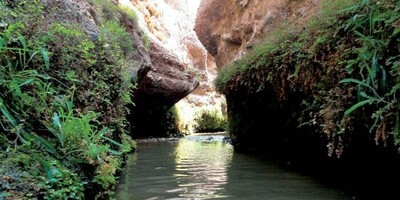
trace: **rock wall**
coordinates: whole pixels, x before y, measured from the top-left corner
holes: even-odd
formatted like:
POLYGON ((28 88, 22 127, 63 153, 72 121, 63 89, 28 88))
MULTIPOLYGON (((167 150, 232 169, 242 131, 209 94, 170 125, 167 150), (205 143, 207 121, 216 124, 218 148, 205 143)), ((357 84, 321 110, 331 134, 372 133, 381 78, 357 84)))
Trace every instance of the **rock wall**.
POLYGON ((297 23, 302 23, 315 13, 316 6, 321 0, 299 0, 295 1, 291 0, 203 0, 200 5, 195 26, 196 32, 201 42, 216 60, 218 67, 222 67, 231 63, 240 58, 250 49, 256 44, 262 42, 262 38, 266 37, 283 22, 288 21, 294 21, 297 23))
MULTIPOLYGON (((299 169, 317 176, 325 181, 351 190, 357 199, 388 199, 396 190, 391 182, 399 179, 398 169, 400 165, 397 136, 398 118, 375 116, 384 105, 360 106, 367 92, 359 88, 371 82, 363 70, 363 66, 374 65, 375 60, 381 60, 380 65, 387 70, 393 67, 386 56, 397 56, 392 60, 397 60, 398 50, 394 44, 389 44, 382 49, 391 49, 379 58, 363 58, 362 50, 368 45, 361 37, 366 38, 363 34, 388 41, 398 41, 399 34, 390 34, 399 24, 390 22, 378 28, 371 24, 372 17, 370 10, 376 10, 376 15, 393 17, 399 8, 392 2, 381 3, 352 1, 324 1, 323 5, 318 1, 204 1, 196 25, 196 30, 201 41, 217 60, 219 67, 230 66, 221 70, 216 82, 219 91, 226 95, 228 108, 229 130, 236 151, 260 154, 287 167, 299 169), (249 51, 254 44, 261 43, 263 37, 269 42, 254 51, 249 51), (305 23, 310 17, 314 17, 313 23, 305 23), (363 84, 345 84, 354 80, 363 84), (235 60, 241 58, 246 53, 246 57, 230 65, 235 60), (276 37, 270 34, 272 30, 280 36, 276 37), (364 16, 365 18, 355 20, 355 16, 364 16), (387 8, 396 8, 395 13, 387 8)), ((391 74, 391 79, 385 76, 377 77, 377 82, 384 81, 384 88, 394 86, 386 86, 386 80, 398 80, 398 74, 391 74)), ((383 94, 388 90, 373 85, 383 94)), ((392 117, 397 110, 388 112, 392 117)))
MULTIPOLYGON (((144 128, 151 125, 147 123, 141 123, 146 120, 154 122, 163 117, 163 113, 180 100, 184 98, 180 103, 182 109, 185 109, 184 113, 188 114, 189 121, 193 120, 194 114, 199 107, 212 105, 220 108, 224 101, 221 95, 217 94, 213 87, 212 82, 216 75, 217 69, 213 56, 211 56, 199 40, 194 29, 195 20, 200 0, 185 0, 181 1, 175 0, 120 0, 119 3, 133 9, 137 14, 139 26, 143 29, 149 43, 149 48, 151 64, 149 67, 143 68, 138 73, 139 82, 138 91, 135 95, 135 103, 140 110, 137 111, 141 117, 140 124, 146 124, 144 128), (147 115, 150 117, 145 120, 142 117, 147 115)), ((160 130, 153 130, 151 135, 160 135, 160 130)))

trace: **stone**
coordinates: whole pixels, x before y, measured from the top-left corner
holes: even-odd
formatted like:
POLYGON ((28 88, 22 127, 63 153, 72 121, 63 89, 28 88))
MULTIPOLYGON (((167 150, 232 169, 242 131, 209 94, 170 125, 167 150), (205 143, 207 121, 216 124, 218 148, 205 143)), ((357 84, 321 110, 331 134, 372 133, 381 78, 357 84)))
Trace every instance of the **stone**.
POLYGON ((212 56, 216 59, 217 66, 220 68, 227 66, 236 60, 241 58, 247 51, 254 47, 254 44, 260 43, 270 33, 284 21, 292 21, 301 22, 306 20, 313 14, 320 0, 309 1, 305 0, 290 1, 284 0, 265 1, 255 0, 239 0, 231 1, 209 0, 207 1, 202 1, 199 8, 195 25, 195 30, 197 35, 201 42, 212 56))
POLYGON ((208 52, 198 38, 194 30, 195 20, 197 14, 197 10, 201 0, 121 0, 119 2, 130 7, 137 13, 139 21, 139 25, 150 39, 151 43, 150 54, 151 65, 143 66, 138 70, 138 89, 134 94, 134 99, 136 106, 134 113, 141 119, 134 119, 137 128, 142 130, 134 132, 140 137, 153 136, 164 136, 160 131, 162 127, 156 127, 159 122, 163 117, 163 113, 181 99, 191 105, 193 109, 199 107, 217 103, 221 95, 216 95, 212 83, 217 73, 217 68, 214 57, 208 52))
POLYGON ((133 121, 135 126, 134 131, 134 137, 144 137, 155 136, 161 137, 165 136, 161 126, 161 122, 164 118, 167 111, 176 103, 198 87, 199 83, 195 78, 195 75, 185 71, 185 66, 170 52, 166 49, 154 43, 152 43, 150 51, 151 65, 140 68, 138 72, 138 87, 134 94, 135 107, 133 109, 133 121))

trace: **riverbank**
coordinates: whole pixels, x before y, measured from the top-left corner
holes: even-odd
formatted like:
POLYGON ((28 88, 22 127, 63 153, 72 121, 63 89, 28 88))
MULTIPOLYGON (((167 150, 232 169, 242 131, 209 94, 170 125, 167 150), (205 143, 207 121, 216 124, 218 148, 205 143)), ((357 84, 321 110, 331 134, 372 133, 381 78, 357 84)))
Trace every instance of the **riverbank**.
POLYGON ((0 177, 0 199, 108 199, 117 174, 124 162, 124 156, 135 149, 135 144, 128 134, 129 124, 126 119, 127 111, 125 106, 132 103, 130 98, 134 82, 129 63, 135 61, 132 55, 136 52, 136 47, 143 44, 142 39, 134 40, 134 34, 141 32, 133 27, 128 30, 128 26, 136 23, 134 13, 110 1, 62 1, 19 0, 15 1, 0 1, 0 177))
POLYGON ((400 165, 398 152, 399 144, 399 103, 396 97, 399 93, 398 88, 399 71, 400 6, 398 1, 383 2, 379 1, 342 1, 326 1, 317 9, 319 13, 304 24, 284 24, 268 36, 263 44, 255 47, 241 59, 222 69, 217 78, 216 85, 219 91, 226 95, 228 108, 229 130, 235 147, 235 151, 260 154, 268 158, 323 177, 340 185, 352 188, 362 199, 379 198, 388 198, 397 191, 391 181, 396 182, 400 176, 397 169, 400 165))

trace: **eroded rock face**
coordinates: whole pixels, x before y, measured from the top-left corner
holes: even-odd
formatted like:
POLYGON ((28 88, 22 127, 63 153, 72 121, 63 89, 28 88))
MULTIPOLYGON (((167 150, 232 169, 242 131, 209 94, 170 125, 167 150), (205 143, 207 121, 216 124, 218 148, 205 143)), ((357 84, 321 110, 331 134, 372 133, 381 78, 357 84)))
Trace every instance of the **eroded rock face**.
MULTIPOLYGON (((46 19, 50 24, 54 21, 62 23, 73 23, 76 25, 89 35, 93 41, 97 39, 99 32, 99 23, 97 20, 99 14, 98 11, 85 0, 66 0, 62 1, 42 0, 42 1, 48 8, 55 7, 60 8, 46 14, 46 19)), ((131 73, 132 79, 136 79, 137 71, 141 68, 146 68, 151 66, 151 61, 149 52, 146 49, 143 43, 143 34, 139 27, 126 18, 124 17, 120 17, 121 23, 131 35, 133 42, 134 47, 131 54, 126 56, 126 60, 133 65, 128 66, 131 73)))
POLYGON ((213 88, 212 82, 216 75, 217 69, 214 58, 208 53, 206 49, 199 40, 194 29, 195 20, 200 0, 120 0, 119 3, 132 9, 136 12, 138 16, 139 26, 143 29, 151 44, 149 49, 151 61, 151 65, 141 67, 138 73, 138 79, 139 81, 138 90, 134 95, 136 107, 137 105, 136 114, 142 119, 134 119, 143 127, 146 132, 140 136, 160 136, 160 127, 153 130, 148 130, 162 118, 164 113, 173 105, 183 98, 185 103, 189 104, 192 108, 200 106, 207 106, 211 104, 220 105, 222 101, 221 95, 217 94, 213 88))
POLYGON ((138 69, 138 88, 134 95, 134 101, 136 105, 134 109, 133 119, 135 127, 134 132, 134 137, 145 137, 152 136, 161 137, 166 136, 161 125, 162 120, 163 120, 168 109, 195 89, 199 84, 194 75, 184 71, 185 66, 170 52, 160 46, 151 44, 150 54, 152 65, 138 69))
POLYGON ((153 44, 150 51, 150 56, 152 63, 151 67, 146 67, 139 69, 138 76, 138 83, 139 81, 138 91, 142 94, 144 94, 150 97, 153 96, 159 96, 166 105, 171 106, 187 95, 197 87, 199 83, 195 78, 193 74, 185 72, 185 66, 181 63, 178 60, 172 53, 165 49, 160 46, 153 44))
POLYGON ((152 43, 161 46, 174 54, 187 71, 197 74, 197 78, 200 83, 199 88, 194 91, 194 95, 209 96, 208 93, 213 92, 212 81, 215 77, 217 72, 217 68, 213 57, 207 51, 203 45, 199 40, 194 29, 195 20, 200 0, 133 0, 129 2, 128 0, 120 0, 120 3, 128 5, 131 3, 131 8, 135 10, 138 13, 139 23, 149 37, 152 43))
POLYGON ((197 34, 201 42, 212 55, 216 59, 218 67, 223 67, 242 57, 248 49, 252 48, 257 43, 262 42, 262 38, 269 34, 281 23, 285 21, 294 21, 297 23, 301 23, 307 19, 315 12, 316 6, 321 0, 299 0, 295 1, 287 0, 232 0, 228 1, 216 0, 202 0, 197 16, 195 28, 197 34))

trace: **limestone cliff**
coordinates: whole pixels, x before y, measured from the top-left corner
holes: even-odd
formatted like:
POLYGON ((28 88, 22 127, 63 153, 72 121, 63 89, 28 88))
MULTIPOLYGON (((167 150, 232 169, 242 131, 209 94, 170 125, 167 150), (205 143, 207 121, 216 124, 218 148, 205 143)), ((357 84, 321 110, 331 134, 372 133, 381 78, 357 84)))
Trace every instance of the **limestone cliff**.
MULTIPOLYGON (((158 118, 162 118, 162 114, 173 105, 186 96, 188 96, 178 103, 188 121, 192 121, 197 110, 211 105, 220 109, 224 102, 222 96, 216 93, 213 87, 212 82, 216 75, 217 69, 214 59, 200 42, 194 30, 195 20, 200 0, 191 1, 187 0, 183 1, 171 0, 120 0, 119 3, 128 7, 136 12, 138 17, 139 25, 144 31, 151 57, 151 65, 147 68, 142 68, 139 72, 138 76, 139 80, 139 86, 138 91, 135 95, 136 103, 138 108, 143 107, 140 113, 141 119, 137 119, 142 124, 148 124, 143 121, 153 121, 158 118), (149 110, 152 112, 147 119, 143 118, 149 110), (174 82, 173 78, 179 80, 174 82), (157 112, 160 114, 153 114, 157 112)), ((160 130, 154 130, 152 135, 159 134, 160 130)))
POLYGON ((261 1, 204 1, 196 25, 196 30, 202 42, 217 60, 221 69, 215 82, 218 90, 226 95, 228 108, 229 130, 235 150, 259 154, 289 166, 319 174, 355 191, 361 199, 388 199, 397 191, 391 182, 399 179, 398 169, 400 165, 399 146, 400 148, 398 99, 390 94, 398 94, 399 66, 399 40, 400 5, 393 1, 355 1, 351 0, 301 1, 261 1), (381 20, 376 17, 384 16, 381 20), (254 46, 251 50, 245 49, 254 46), (264 44, 259 38, 264 39, 264 44))
POLYGON ((280 25, 286 21, 293 21, 301 24, 315 12, 316 6, 321 0, 299 0, 295 1, 289 0, 202 0, 197 17, 195 28, 197 35, 206 48, 216 59, 218 67, 222 67, 240 58, 255 44, 262 42, 263 38, 269 34, 280 25))

